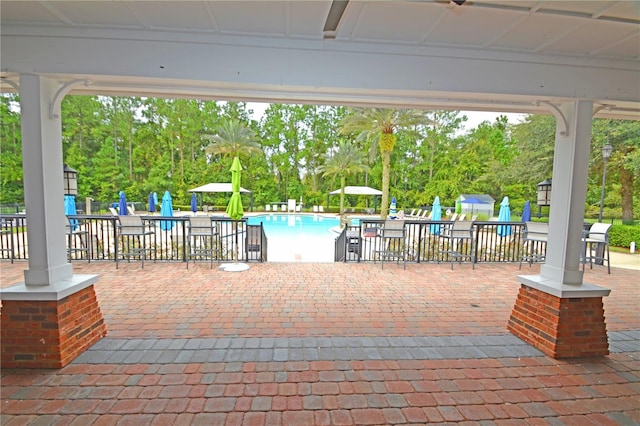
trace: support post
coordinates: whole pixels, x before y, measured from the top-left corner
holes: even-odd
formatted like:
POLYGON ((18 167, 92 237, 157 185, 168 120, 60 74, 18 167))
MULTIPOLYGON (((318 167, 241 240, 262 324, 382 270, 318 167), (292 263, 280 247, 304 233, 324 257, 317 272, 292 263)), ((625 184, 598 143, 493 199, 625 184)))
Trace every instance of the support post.
POLYGON ((557 123, 549 227, 549 234, 545 264, 541 266, 540 275, 518 275, 521 288, 508 324, 508 330, 552 357, 560 358, 590 356, 602 356, 608 354, 608 343, 602 303, 602 298, 607 296, 611 290, 583 282, 583 273, 580 269, 581 246, 588 171, 592 118, 592 101, 574 101, 560 105, 555 111, 565 118, 557 123))
POLYGON ((21 119, 26 215, 28 225, 27 236, 29 254, 28 267, 24 274, 25 281, 0 290, 2 305, 1 315, 2 327, 1 331, 2 343, 1 363, 3 367, 42 368, 56 368, 64 366, 76 356, 105 335, 106 330, 93 287, 98 275, 74 275, 71 264, 67 262, 64 217, 62 136, 60 119, 50 116, 50 105, 59 92, 60 84, 54 80, 34 75, 20 75, 21 119))

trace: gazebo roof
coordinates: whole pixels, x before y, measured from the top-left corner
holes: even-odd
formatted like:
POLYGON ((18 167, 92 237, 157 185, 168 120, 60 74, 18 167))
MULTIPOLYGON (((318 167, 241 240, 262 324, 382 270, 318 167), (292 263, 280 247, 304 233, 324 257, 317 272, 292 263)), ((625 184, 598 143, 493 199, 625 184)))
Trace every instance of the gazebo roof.
MULTIPOLYGON (((232 183, 210 183, 191 189, 187 192, 201 192, 199 193, 209 192, 213 193, 218 192, 232 192, 232 183)), ((240 190, 241 193, 251 193, 251 191, 241 187, 240 190)))
MULTIPOLYGON (((344 191, 345 189, 345 194, 352 195, 382 195, 382 191, 366 186, 345 186, 344 191)), ((341 190, 340 188, 329 193, 331 195, 340 194, 341 190)))

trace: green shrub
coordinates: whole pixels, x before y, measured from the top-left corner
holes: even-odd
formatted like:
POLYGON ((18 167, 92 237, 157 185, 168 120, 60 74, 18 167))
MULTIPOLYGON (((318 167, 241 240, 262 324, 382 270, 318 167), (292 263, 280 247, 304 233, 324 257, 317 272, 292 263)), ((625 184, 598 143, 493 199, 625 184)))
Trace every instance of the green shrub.
POLYGON ((610 243, 611 246, 629 248, 632 241, 636 241, 636 245, 640 245, 640 225, 612 225, 609 231, 610 243))

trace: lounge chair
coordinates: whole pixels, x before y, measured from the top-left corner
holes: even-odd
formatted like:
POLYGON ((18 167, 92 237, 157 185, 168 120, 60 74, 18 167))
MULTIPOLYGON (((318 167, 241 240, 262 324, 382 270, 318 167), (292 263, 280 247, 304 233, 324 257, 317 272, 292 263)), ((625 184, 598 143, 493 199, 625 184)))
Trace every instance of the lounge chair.
POLYGON ((312 210, 315 213, 317 213, 319 210, 317 205, 313 205, 312 210))
POLYGON ((270 204, 266 204, 265 207, 265 211, 270 212, 271 210, 271 206, 270 204))
POLYGON ((296 208, 296 200, 294 199, 288 199, 287 208, 287 212, 295 212, 296 208))
POLYGON ((448 220, 452 221, 456 221, 458 216, 457 212, 456 214, 455 212, 448 220))
POLYGON ((461 213, 457 220, 460 221, 464 221, 465 217, 466 219, 466 214, 463 213, 462 215, 461 213))
POLYGON ((412 209, 410 213, 406 215, 408 216, 406 217, 415 217, 415 215, 416 209, 414 209, 416 208, 412 209))
POLYGON ((324 209, 322 205, 319 205, 318 208, 320 213, 324 213, 324 209))
POLYGON ((115 208, 111 207, 109 207, 109 210, 113 216, 118 216, 118 213, 115 208))

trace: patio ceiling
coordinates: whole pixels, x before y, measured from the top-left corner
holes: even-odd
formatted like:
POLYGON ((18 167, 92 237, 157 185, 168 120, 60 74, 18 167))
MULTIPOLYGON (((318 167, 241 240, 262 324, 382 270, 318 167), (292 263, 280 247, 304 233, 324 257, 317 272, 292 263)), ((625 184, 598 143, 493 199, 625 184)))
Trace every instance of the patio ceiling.
POLYGON ((20 73, 38 73, 70 84, 71 93, 177 97, 207 99, 502 111, 533 113, 549 112, 548 104, 574 99, 593 100, 598 117, 640 118, 640 3, 635 1, 589 1, 481 0, 448 2, 443 0, 389 1, 89 1, 5 1, 0 2, 1 28, 1 91, 15 91, 20 73))

